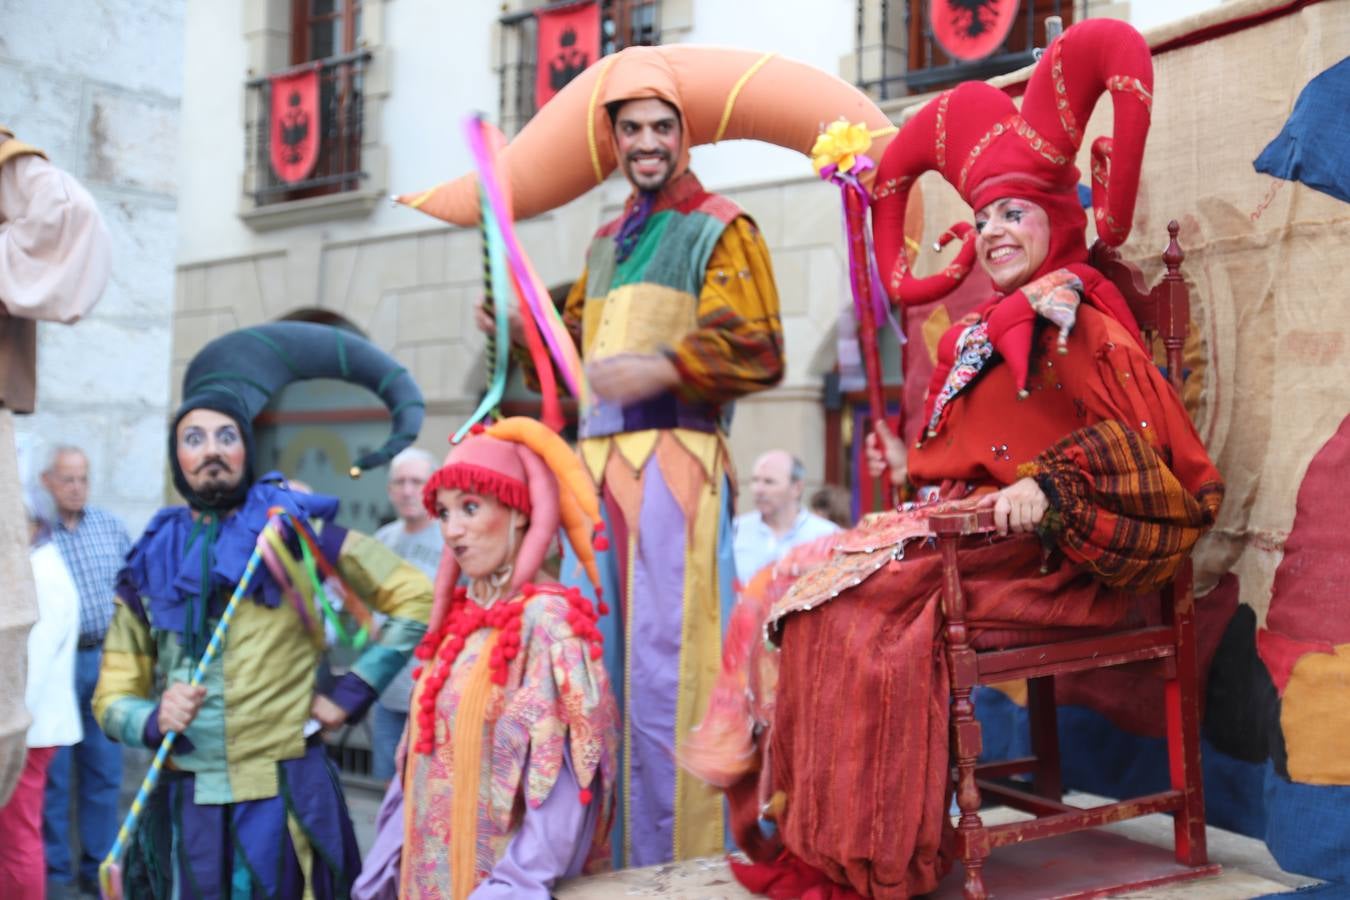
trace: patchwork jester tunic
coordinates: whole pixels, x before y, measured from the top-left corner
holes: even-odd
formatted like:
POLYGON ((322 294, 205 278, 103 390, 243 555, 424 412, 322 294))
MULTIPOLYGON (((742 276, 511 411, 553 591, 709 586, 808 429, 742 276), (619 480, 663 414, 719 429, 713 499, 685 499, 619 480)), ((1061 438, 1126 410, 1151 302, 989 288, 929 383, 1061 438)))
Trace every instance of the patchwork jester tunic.
MULTIPOLYGON (((170 881, 180 898, 346 896, 361 862, 342 793, 320 740, 307 729, 318 661, 325 644, 322 623, 308 595, 310 625, 282 595, 276 583, 261 566, 254 575, 256 590, 237 607, 222 649, 206 671, 206 699, 192 724, 181 734, 127 861, 128 896, 168 896, 170 881)), ((362 602, 390 618, 328 695, 355 721, 401 668, 423 634, 430 610, 431 586, 425 575, 376 540, 333 524, 336 500, 292 493, 266 476, 251 489, 244 506, 223 521, 213 542, 208 591, 201 591, 203 533, 186 506, 160 510, 132 550, 119 582, 116 609, 105 643, 103 667, 93 701, 95 715, 106 734, 126 744, 158 748, 158 693, 166 683, 189 681, 197 657, 184 649, 197 598, 206 595, 206 633, 215 625, 273 505, 320 522, 318 546, 362 602)))
MULTIPOLYGON (((505 665, 503 682, 493 681, 493 661, 506 630, 486 624, 462 639, 451 628, 431 637, 436 659, 462 641, 443 685, 419 673, 411 699, 414 712, 399 751, 398 770, 381 807, 375 840, 353 894, 354 900, 547 900, 556 879, 607 870, 612 862, 608 828, 612 820, 618 734, 617 709, 602 663, 592 658, 590 643, 577 635, 568 619, 575 614, 560 584, 543 584, 497 602, 520 605, 518 653, 505 665), (431 711, 432 735, 423 732, 426 723, 418 710, 431 711), (424 754, 416 746, 429 736, 434 749, 424 754)), ((455 601, 472 603, 461 586, 455 601)))
MULTIPOLYGON (((611 549, 597 554, 605 596, 616 613, 603 617, 605 662, 617 692, 623 718, 618 841, 623 865, 645 865, 720 852, 724 846, 720 797, 675 766, 673 749, 700 716, 717 671, 723 625, 732 603, 733 470, 726 440, 732 400, 776 384, 783 374, 783 344, 778 298, 765 242, 752 221, 731 200, 706 192, 692 172, 679 175, 660 193, 627 258, 618 260, 616 236, 634 213, 636 197, 621 217, 599 229, 588 251, 586 269, 567 299, 563 317, 587 362, 622 353, 663 353, 680 373, 676 389, 625 407, 597 399, 580 412, 578 452, 602 491, 611 549)), ((563 577, 577 569, 568 561, 563 577)))

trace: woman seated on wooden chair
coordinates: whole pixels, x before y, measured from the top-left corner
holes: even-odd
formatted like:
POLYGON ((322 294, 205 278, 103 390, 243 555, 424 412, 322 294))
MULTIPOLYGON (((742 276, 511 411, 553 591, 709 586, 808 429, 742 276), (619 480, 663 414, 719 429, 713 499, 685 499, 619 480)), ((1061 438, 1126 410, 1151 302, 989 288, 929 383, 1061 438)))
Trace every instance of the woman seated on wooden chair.
POLYGON ((609 867, 618 732, 616 703, 603 667, 596 609, 575 589, 565 589, 539 571, 562 525, 594 583, 598 584, 591 549, 592 530, 600 521, 594 485, 567 444, 538 421, 507 418, 457 444, 424 488, 424 502, 439 522, 445 541, 428 631, 416 654, 424 665, 414 672, 413 713, 398 751, 398 770, 379 813, 377 838, 353 891, 353 898, 548 898, 556 879, 609 867))
POLYGON ((748 887, 778 896, 798 896, 816 885, 824 896, 904 897, 933 890, 949 865, 942 852, 948 772, 948 672, 941 646, 941 560, 926 539, 926 517, 947 503, 991 507, 1004 540, 970 539, 960 547, 960 568, 973 632, 1006 647, 1046 631, 1117 626, 1134 612, 1132 593, 1152 591, 1170 579, 1218 510, 1223 485, 1173 388, 1154 365, 1121 293, 1089 264, 1075 159, 1092 106, 1105 89, 1113 91, 1115 144, 1108 161, 1094 162, 1094 210, 1099 238, 1119 245, 1129 232, 1151 101, 1151 59, 1140 34, 1121 21, 1091 20, 1074 26, 1050 47, 1029 82, 1020 116, 1007 95, 984 83, 966 83, 935 98, 907 123, 879 163, 874 202, 876 248, 894 298, 907 303, 931 302, 960 280, 957 270, 919 281, 904 269, 902 226, 909 188, 923 171, 937 169, 975 210, 974 255, 993 281, 995 293, 941 337, 920 440, 907 454, 884 428, 871 438, 874 456, 886 455, 894 478, 940 498, 879 516, 860 527, 801 549, 750 583, 730 624, 722 677, 704 722, 682 749, 685 767, 729 792, 738 841, 758 864, 736 870, 748 887), (1042 546, 1055 547, 1063 563, 1045 567, 1042 546), (779 645, 776 653, 763 647, 765 632, 779 645))

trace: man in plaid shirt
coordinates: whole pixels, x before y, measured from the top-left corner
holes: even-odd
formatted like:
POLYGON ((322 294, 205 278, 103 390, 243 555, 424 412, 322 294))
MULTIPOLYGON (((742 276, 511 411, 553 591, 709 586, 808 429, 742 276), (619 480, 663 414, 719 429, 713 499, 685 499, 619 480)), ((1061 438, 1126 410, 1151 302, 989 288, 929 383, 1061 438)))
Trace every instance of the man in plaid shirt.
POLYGON ((111 848, 118 828, 118 799, 123 774, 121 747, 105 735, 92 714, 91 700, 100 672, 103 640, 112 616, 115 582, 131 543, 123 524, 105 510, 88 506, 88 458, 78 447, 60 446, 53 451, 41 477, 56 506, 51 535, 73 577, 79 593, 80 623, 76 668, 76 686, 83 726, 82 742, 59 750, 50 763, 45 799, 44 838, 49 880, 66 883, 78 880, 81 891, 96 893, 98 864, 111 848), (79 859, 72 860, 69 817, 72 759, 77 770, 79 859))

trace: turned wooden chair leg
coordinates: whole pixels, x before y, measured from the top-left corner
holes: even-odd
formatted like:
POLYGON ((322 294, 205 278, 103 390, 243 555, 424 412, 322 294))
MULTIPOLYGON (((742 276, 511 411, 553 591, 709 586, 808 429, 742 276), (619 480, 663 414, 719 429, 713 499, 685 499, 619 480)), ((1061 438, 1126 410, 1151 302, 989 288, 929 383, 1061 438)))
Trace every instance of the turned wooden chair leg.
POLYGON ((956 846, 965 871, 963 890, 964 900, 986 900, 988 893, 983 882, 983 865, 990 852, 988 834, 979 815, 981 800, 975 777, 975 768, 982 746, 981 727, 976 717, 971 694, 978 675, 976 657, 965 621, 964 599, 957 568, 957 538, 938 537, 943 563, 943 595, 946 624, 945 630, 951 687, 951 738, 956 759, 957 778, 956 799, 961 813, 956 830, 956 846))
POLYGON ((1190 567, 1188 562, 1175 583, 1174 615, 1172 624, 1177 636, 1177 652, 1174 675, 1165 684, 1165 701, 1170 777, 1172 789, 1183 791, 1183 806, 1174 816, 1175 853, 1177 861, 1193 867, 1208 863, 1205 827, 1200 738, 1200 710, 1198 660, 1190 579, 1190 567))
POLYGON ((1053 676, 1028 678, 1028 713, 1030 732, 1031 750, 1037 762, 1033 775, 1033 788, 1038 795, 1059 801, 1063 795, 1061 767, 1053 676))
POLYGON ((982 745, 981 726, 974 714, 974 705, 970 698, 971 688, 966 687, 953 690, 952 715, 952 728, 956 749, 957 786, 956 793, 957 803, 961 813, 956 830, 958 846, 965 872, 963 895, 966 900, 985 900, 988 894, 983 881, 983 865, 990 852, 988 836, 980 816, 981 798, 975 776, 975 768, 982 745))

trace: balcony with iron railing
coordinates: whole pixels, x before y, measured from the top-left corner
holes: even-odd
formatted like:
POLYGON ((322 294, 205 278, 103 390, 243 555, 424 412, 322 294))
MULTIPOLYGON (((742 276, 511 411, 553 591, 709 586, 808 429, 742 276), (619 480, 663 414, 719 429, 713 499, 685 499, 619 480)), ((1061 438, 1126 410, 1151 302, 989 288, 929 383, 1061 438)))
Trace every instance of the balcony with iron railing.
MULTIPOLYGON (((855 58, 857 75, 854 82, 880 101, 941 90, 966 80, 985 79, 1015 71, 1035 61, 1037 47, 1046 46, 1046 19, 1058 16, 1064 27, 1085 16, 1090 0, 1022 0, 1004 41, 987 56, 968 62, 948 56, 935 33, 929 17, 929 0, 858 0, 856 8, 855 58)), ((954 0, 950 5, 973 15, 979 4, 954 0)))
POLYGON ((315 198, 360 191, 369 177, 362 165, 366 112, 366 72, 371 59, 370 50, 359 51, 306 63, 262 77, 251 78, 246 82, 245 195, 251 199, 254 210, 315 198), (318 147, 317 158, 310 172, 300 181, 284 182, 274 170, 270 156, 274 78, 304 71, 311 68, 318 69, 318 147))
MULTIPOLYGON (((577 0, 563 0, 537 8, 510 13, 499 18, 498 76, 500 105, 499 124, 506 135, 515 135, 536 112, 535 82, 538 63, 536 49, 538 35, 536 13, 574 5, 577 0)), ((598 0, 600 9, 600 55, 609 55, 630 46, 660 44, 660 0, 598 0)))

